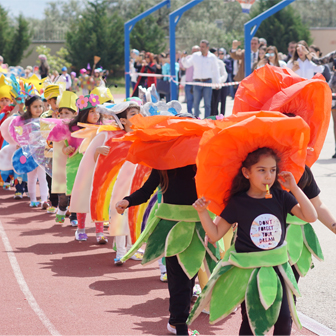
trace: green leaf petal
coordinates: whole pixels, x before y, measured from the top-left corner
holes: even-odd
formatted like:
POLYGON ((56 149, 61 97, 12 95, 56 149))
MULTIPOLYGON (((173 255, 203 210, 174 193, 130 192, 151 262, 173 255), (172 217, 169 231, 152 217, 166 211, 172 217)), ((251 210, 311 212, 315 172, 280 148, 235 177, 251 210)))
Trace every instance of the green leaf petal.
POLYGON ((187 249, 177 255, 179 263, 186 274, 190 279, 196 275, 199 270, 201 266, 206 253, 205 249, 203 245, 199 239, 196 231, 194 231, 192 240, 190 244, 187 249))
POLYGON ((259 269, 255 269, 252 274, 248 283, 245 297, 246 301, 246 306, 249 323, 254 335, 263 335, 267 333, 277 321, 281 307, 283 291, 281 283, 279 278, 277 276, 277 294, 275 299, 273 305, 266 310, 261 303, 259 297, 259 292, 258 288, 257 277, 259 269))
POLYGON ((253 269, 245 269, 234 267, 219 277, 215 285, 212 293, 210 305, 210 323, 215 323, 229 315, 244 299, 247 285, 253 269))
POLYGON ((262 267, 258 273, 257 278, 257 279, 260 301, 266 310, 273 304, 277 294, 277 275, 273 268, 274 267, 262 267))
POLYGON ((165 256, 168 257, 173 256, 185 250, 190 244, 192 240, 195 227, 195 223, 191 222, 178 222, 170 231, 166 239, 166 245, 165 256))
POLYGON ((166 238, 169 232, 177 222, 166 220, 161 219, 158 224, 155 228, 152 233, 148 238, 145 251, 142 262, 144 264, 152 262, 163 256, 165 251, 166 238))
POLYGON ((287 228, 286 239, 289 258, 289 260, 291 264, 295 264, 299 259, 301 255, 303 246, 303 237, 302 233, 301 226, 293 224, 290 224, 287 228))
POLYGON ((288 304, 291 315, 292 318, 294 322, 298 329, 302 329, 302 325, 301 324, 297 313, 296 306, 294 299, 293 294, 286 282, 285 284, 285 290, 287 297, 288 304))
POLYGON ((209 303, 210 302, 213 289, 219 277, 223 274, 224 274, 234 267, 235 266, 229 265, 226 262, 224 266, 222 264, 224 263, 220 262, 219 262, 210 277, 208 282, 202 291, 202 292, 199 297, 195 303, 189 316, 187 322, 187 324, 191 324, 201 313, 203 310, 209 303))
POLYGON ((278 266, 278 268, 286 283, 292 291, 296 296, 301 296, 295 276, 292 270, 292 267, 288 264, 290 263, 285 263, 283 264, 278 266))
POLYGON ((318 260, 323 261, 324 259, 323 253, 317 236, 311 224, 308 223, 302 227, 304 241, 307 248, 318 260))
POLYGON ((294 265, 301 277, 304 277, 308 272, 311 266, 312 262, 312 256, 311 252, 307 249, 305 245, 303 245, 302 253, 301 254, 300 258, 296 264, 294 265))

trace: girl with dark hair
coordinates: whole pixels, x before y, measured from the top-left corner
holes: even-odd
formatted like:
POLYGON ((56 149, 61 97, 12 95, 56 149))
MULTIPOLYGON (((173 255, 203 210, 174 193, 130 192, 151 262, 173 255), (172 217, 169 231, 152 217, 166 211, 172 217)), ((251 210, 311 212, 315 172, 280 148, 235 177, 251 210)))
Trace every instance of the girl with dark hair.
POLYGON ((251 112, 250 117, 232 126, 208 133, 207 137, 203 136, 197 158, 198 169, 196 177, 197 193, 202 196, 193 205, 199 215, 203 227, 210 241, 215 242, 222 238, 233 225, 237 227, 234 243, 226 252, 225 256, 212 273, 208 283, 200 295, 191 312, 187 324, 192 323, 210 301, 210 323, 215 323, 229 315, 237 307, 241 304, 242 320, 239 335, 266 335, 274 325, 274 335, 291 335, 292 319, 299 328, 300 325, 295 308, 293 296, 299 294, 298 286, 289 262, 289 252, 286 238, 286 217, 289 212, 306 221, 315 221, 317 217, 314 207, 295 182, 302 174, 307 153, 307 145, 310 137, 308 125, 299 117, 292 118, 282 117, 274 112, 251 112), (212 211, 218 216, 214 223, 207 211, 212 211), (296 154, 300 156, 293 159, 296 154))
MULTIPOLYGON (((72 119, 68 125, 68 127, 71 133, 76 131, 82 128, 76 123, 102 124, 102 116, 95 107, 99 104, 99 96, 92 94, 85 96, 80 96, 76 101, 76 106, 78 107, 79 111, 76 117, 72 119)), ((66 171, 67 195, 71 195, 75 180, 78 168, 83 156, 83 154, 78 151, 81 141, 77 141, 71 137, 70 142, 66 141, 62 151, 66 155, 68 156, 66 166, 66 171)), ((75 239, 79 241, 85 241, 89 238, 85 232, 85 227, 86 213, 77 213, 78 228, 75 233, 75 239)), ((102 244, 106 244, 108 241, 104 235, 103 230, 103 222, 96 222, 96 235, 97 243, 102 244)), ((96 157, 100 154, 107 155, 109 151, 108 147, 101 146, 96 149, 96 157)))
MULTIPOLYGON (((49 194, 45 171, 40 165, 32 171, 27 173, 27 180, 28 190, 30 198, 30 207, 37 207, 41 204, 42 209, 46 209, 49 207, 48 200, 48 194, 49 194), (37 179, 39 182, 39 186, 41 198, 41 203, 37 201, 36 194, 36 187, 37 179)), ((37 95, 29 96, 25 101, 26 111, 19 119, 17 126, 20 122, 24 124, 33 119, 39 118, 43 111, 43 103, 41 97, 37 95)))
MULTIPOLYGON (((241 168, 233 181, 229 199, 216 224, 212 221, 207 210, 209 203, 204 197, 197 200, 193 205, 198 212, 203 226, 211 241, 216 241, 223 237, 234 223, 238 223, 236 240, 234 245, 236 252, 244 254, 273 249, 283 244, 285 239, 286 214, 290 212, 303 220, 310 221, 316 221, 316 211, 308 199, 297 185, 293 176, 290 172, 279 172, 279 159, 272 149, 265 147, 260 148, 249 154, 242 164, 241 168), (285 188, 291 190, 293 195, 281 189, 281 184, 285 188), (267 198, 269 191, 271 196, 267 198)), ((278 312, 278 316, 274 321, 274 335, 290 335, 292 323, 288 300, 285 291, 284 280, 279 270, 274 267, 275 272, 278 276, 284 293, 280 302, 281 308, 278 312)), ((243 301, 241 305, 243 319, 239 335, 253 335, 247 312, 250 308, 243 301)))
POLYGON ((304 51, 305 49, 309 50, 308 44, 304 41, 300 41, 296 44, 295 51, 291 59, 287 64, 287 67, 291 69, 298 75, 301 77, 305 78, 310 79, 316 74, 314 73, 322 73, 324 69, 322 66, 316 64, 309 60, 305 52, 304 51))

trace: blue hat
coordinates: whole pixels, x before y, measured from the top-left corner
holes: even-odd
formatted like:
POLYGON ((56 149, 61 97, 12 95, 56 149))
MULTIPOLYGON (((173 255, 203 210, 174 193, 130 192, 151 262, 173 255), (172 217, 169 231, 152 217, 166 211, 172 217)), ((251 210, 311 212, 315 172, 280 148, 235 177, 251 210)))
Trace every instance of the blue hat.
POLYGON ((67 67, 64 66, 64 68, 63 66, 61 70, 63 71, 67 71, 67 67))
POLYGON ((139 56, 139 51, 136 49, 132 49, 131 52, 132 52, 138 56, 139 56))

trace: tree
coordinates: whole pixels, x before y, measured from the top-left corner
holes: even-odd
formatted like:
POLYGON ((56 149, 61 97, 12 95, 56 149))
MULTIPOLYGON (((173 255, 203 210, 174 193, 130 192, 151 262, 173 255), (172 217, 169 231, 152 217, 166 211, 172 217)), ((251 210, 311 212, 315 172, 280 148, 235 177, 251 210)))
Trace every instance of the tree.
POLYGON ((110 70, 116 70, 123 62, 123 20, 116 11, 110 16, 107 15, 107 2, 96 0, 88 3, 81 16, 76 19, 71 25, 70 29, 66 35, 66 45, 69 52, 68 60, 78 69, 86 67, 87 63, 92 63, 95 55, 101 57, 99 64, 110 70))
MULTIPOLYGON (((268 45, 272 45, 276 46, 279 52, 286 53, 288 44, 291 41, 305 40, 309 45, 311 42, 310 32, 307 26, 303 24, 300 16, 293 7, 287 6, 262 22, 256 33, 256 36, 266 38, 268 45)), ((281 0, 259 0, 254 6, 251 12, 251 18, 255 17, 276 4, 281 0)))
MULTIPOLYGON (((156 19, 151 15, 138 22, 134 27, 130 35, 130 43, 133 48, 140 50, 144 50, 149 51, 156 54, 160 53, 164 50, 166 46, 165 33, 163 29, 156 23, 156 19)), ((141 5, 137 13, 135 11, 133 17, 143 12, 144 12, 144 7, 145 6, 141 5)))
POLYGON ((28 21, 21 15, 13 21, 9 19, 7 11, 0 5, 0 53, 4 58, 5 62, 11 66, 15 66, 19 64, 30 44, 32 36, 32 32, 28 21))
MULTIPOLYGON (((66 66, 67 68, 71 68, 71 63, 70 63, 66 61, 66 57, 69 55, 68 50, 62 47, 59 51, 56 52, 56 56, 51 55, 50 52, 51 49, 43 45, 41 45, 36 47, 36 52, 39 54, 43 54, 47 57, 47 61, 50 68, 50 73, 56 71, 60 74, 62 67, 66 66)), ((36 64, 40 64, 40 60, 37 60, 36 64)))

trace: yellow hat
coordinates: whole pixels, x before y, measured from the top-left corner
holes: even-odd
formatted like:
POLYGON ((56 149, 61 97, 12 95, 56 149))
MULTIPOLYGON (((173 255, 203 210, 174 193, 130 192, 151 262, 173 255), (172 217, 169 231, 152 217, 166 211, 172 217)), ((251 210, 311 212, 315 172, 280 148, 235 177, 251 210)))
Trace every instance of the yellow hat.
POLYGON ((0 99, 3 98, 7 98, 11 100, 12 100, 11 91, 12 87, 11 86, 6 83, 8 83, 8 79, 6 79, 4 75, 1 75, 0 80, 0 99))
POLYGON ((96 87, 91 91, 91 95, 92 94, 98 95, 100 104, 104 104, 106 102, 111 100, 113 103, 114 99, 113 96, 111 93, 110 89, 105 87, 96 87))
POLYGON ((63 108, 67 108, 77 111, 76 101, 78 97, 74 92, 68 91, 64 91, 59 102, 58 107, 59 109, 63 108))
POLYGON ((54 84, 50 84, 52 85, 48 85, 45 89, 44 94, 45 99, 57 98, 60 94, 60 90, 59 85, 54 84))
POLYGON ((27 79, 23 78, 22 79, 24 83, 31 84, 36 88, 39 94, 41 94, 44 86, 44 82, 46 81, 47 77, 43 79, 39 79, 36 75, 37 74, 33 74, 32 76, 27 79))

